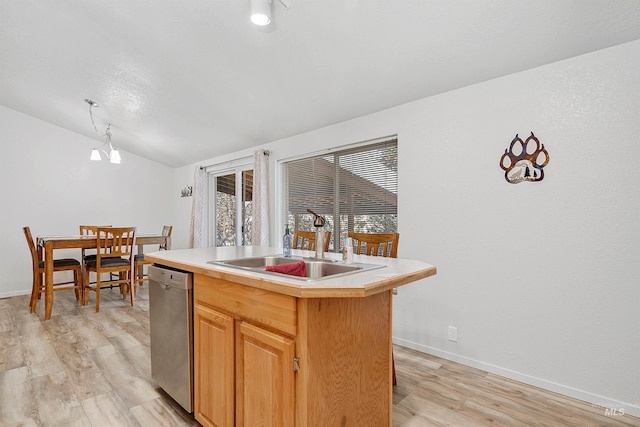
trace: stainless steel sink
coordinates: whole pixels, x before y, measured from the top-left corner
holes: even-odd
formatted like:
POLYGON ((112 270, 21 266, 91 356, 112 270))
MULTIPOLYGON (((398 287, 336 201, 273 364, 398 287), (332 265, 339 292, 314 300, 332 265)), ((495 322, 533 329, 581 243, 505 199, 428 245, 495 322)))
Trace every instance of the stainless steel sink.
POLYGON ((272 255, 268 256, 253 257, 219 261, 209 261, 210 264, 219 265, 284 277, 306 281, 313 281, 328 278, 333 278, 377 268, 381 268, 385 265, 361 263, 356 263, 344 264, 336 260, 311 258, 292 257, 288 258, 281 255, 272 255), (275 272, 266 271, 265 267, 292 263, 304 260, 306 268, 307 277, 303 277, 275 272))

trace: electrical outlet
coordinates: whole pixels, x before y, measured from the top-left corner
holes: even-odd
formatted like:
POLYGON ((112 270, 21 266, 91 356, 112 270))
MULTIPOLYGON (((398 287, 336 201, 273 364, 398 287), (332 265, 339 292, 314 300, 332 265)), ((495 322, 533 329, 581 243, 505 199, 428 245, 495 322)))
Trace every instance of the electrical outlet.
POLYGON ((448 340, 453 342, 457 342, 458 337, 457 336, 457 327, 451 326, 449 326, 448 329, 448 340))

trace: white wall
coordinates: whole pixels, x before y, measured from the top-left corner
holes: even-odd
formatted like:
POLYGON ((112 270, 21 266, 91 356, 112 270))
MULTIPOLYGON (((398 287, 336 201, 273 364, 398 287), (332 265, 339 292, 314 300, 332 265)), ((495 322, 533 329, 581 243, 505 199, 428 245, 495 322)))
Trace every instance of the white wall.
MULTIPOLYGON (((164 224, 171 224, 174 219, 179 189, 174 187, 174 169, 122 151, 122 164, 114 165, 106 161, 94 162, 89 160, 90 150, 101 142, 77 134, 15 111, 0 106, 0 129, 2 154, 0 172, 0 198, 2 205, 0 212, 0 234, 2 241, 0 248, 0 298, 15 295, 30 293, 32 280, 30 256, 22 228, 29 225, 34 236, 45 235, 78 234, 79 224, 109 224, 125 226, 136 225, 139 232, 160 232, 164 224)), ((69 256, 79 258, 79 250, 56 251, 55 257, 69 256)), ((117 131, 114 130, 113 142, 117 147, 117 131)), ((176 224, 174 231, 180 232, 181 225, 176 224)), ((87 125, 92 126, 87 115, 87 125)))
POLYGON ((640 73, 640 41, 424 100, 389 113, 402 118, 400 170, 416 173, 401 176, 401 229, 416 233, 401 243, 402 256, 424 252, 422 256, 439 267, 439 275, 433 282, 407 288, 397 299, 394 330, 397 342, 605 405, 609 399, 619 401, 617 405, 640 414, 640 308, 640 190, 640 170, 633 165, 640 159, 640 73), (551 153, 544 182, 507 185, 498 166, 499 157, 517 132, 525 138, 532 130, 551 153), (446 340, 447 325, 458 326, 459 340, 456 344, 446 340))
MULTIPOLYGON (((399 149, 399 257, 422 259, 438 266, 438 276, 401 288, 394 304, 394 342, 602 405, 624 408, 625 412, 640 415, 640 255, 640 143, 640 41, 615 47, 422 100, 262 146, 271 150, 271 184, 276 191, 279 161, 300 154, 398 133, 399 149), (544 181, 537 183, 508 184, 498 166, 500 157, 516 134, 526 139, 532 130, 551 154, 544 181), (447 342, 447 326, 458 327, 458 343, 447 342)), ((175 174, 185 180, 193 171, 192 165, 175 174)), ((272 230, 282 222, 279 216, 272 215, 272 230)), ((279 234, 272 231, 272 244, 279 245, 279 234)), ((209 162, 227 161, 234 155, 209 162)))

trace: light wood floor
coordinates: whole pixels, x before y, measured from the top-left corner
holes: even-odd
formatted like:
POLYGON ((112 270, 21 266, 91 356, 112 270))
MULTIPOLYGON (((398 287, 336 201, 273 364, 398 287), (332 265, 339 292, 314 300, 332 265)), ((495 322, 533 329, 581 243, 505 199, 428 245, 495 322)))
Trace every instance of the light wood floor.
MULTIPOLYGON (((136 308, 119 298, 118 291, 105 290, 101 296, 101 311, 97 315, 94 311, 93 293, 88 307, 80 307, 70 291, 56 293, 52 319, 44 323, 44 305, 41 300, 36 314, 28 314, 28 296, 14 297, 0 300, 0 426, 198 426, 192 416, 184 411, 155 385, 150 373, 148 296, 146 285, 138 291, 136 308)), ((399 385, 394 392, 393 427, 458 426, 640 426, 640 418, 606 415, 604 409, 503 378, 475 369, 396 346, 394 351, 399 385)))

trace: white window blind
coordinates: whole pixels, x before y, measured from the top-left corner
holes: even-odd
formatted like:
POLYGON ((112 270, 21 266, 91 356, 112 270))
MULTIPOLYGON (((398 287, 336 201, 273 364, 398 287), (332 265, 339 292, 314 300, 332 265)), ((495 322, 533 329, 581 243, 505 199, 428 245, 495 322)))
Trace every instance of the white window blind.
POLYGON ((325 155, 292 161, 285 164, 287 180, 287 199, 286 206, 289 222, 293 229, 313 231, 313 215, 308 213, 307 208, 327 218, 326 231, 332 231, 330 250, 342 248, 349 231, 372 233, 392 233, 397 231, 397 195, 398 191, 397 166, 397 138, 392 138, 384 141, 352 149, 340 151, 325 155))

